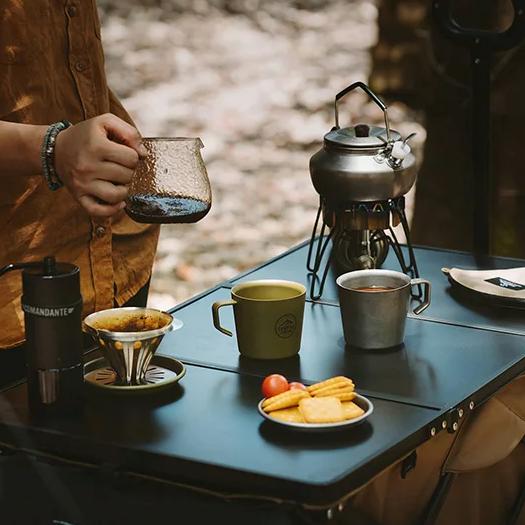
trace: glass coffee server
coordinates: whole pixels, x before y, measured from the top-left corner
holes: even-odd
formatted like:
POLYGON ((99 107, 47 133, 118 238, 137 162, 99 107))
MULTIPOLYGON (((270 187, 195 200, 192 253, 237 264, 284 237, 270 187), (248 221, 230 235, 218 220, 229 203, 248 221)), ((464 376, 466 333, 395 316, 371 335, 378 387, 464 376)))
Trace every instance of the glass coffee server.
POLYGON ((200 138, 143 138, 142 143, 148 153, 139 161, 130 186, 125 210, 134 221, 145 223, 193 223, 202 219, 211 209, 211 189, 205 165, 200 152, 203 144, 200 138))

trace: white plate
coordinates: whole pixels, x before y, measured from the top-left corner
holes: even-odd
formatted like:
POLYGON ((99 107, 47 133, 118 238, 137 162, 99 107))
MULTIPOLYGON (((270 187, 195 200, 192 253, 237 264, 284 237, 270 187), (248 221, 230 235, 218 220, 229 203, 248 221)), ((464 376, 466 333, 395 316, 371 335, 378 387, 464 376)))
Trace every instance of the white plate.
POLYGON ((317 424, 311 423, 297 423, 284 421, 273 418, 266 413, 262 408, 263 399, 259 402, 257 407, 260 414, 266 419, 272 423, 293 429, 306 432, 320 432, 342 430, 352 426, 357 425, 367 419, 373 412, 374 408, 372 402, 367 398, 357 393, 356 396, 352 401, 366 412, 360 416, 349 420, 336 423, 317 424))
POLYGON ((466 270, 455 268, 442 268, 442 272, 447 275, 450 283, 461 291, 475 295, 477 298, 485 300, 495 306, 509 307, 525 309, 525 290, 523 287, 525 284, 525 267, 520 268, 485 270, 466 270))

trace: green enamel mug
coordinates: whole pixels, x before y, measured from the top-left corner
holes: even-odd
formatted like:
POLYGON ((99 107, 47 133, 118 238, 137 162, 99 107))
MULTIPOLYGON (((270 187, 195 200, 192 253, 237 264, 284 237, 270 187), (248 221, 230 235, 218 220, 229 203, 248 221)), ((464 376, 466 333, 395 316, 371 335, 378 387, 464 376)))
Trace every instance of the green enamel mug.
POLYGON ((306 291, 305 287, 299 283, 283 280, 259 280, 245 282, 235 285, 231 291, 231 300, 215 302, 212 306, 213 322, 216 329, 228 336, 233 336, 232 332, 220 325, 219 309, 226 306, 233 306, 238 348, 240 353, 244 356, 257 359, 276 359, 289 357, 297 354, 300 350, 306 291))

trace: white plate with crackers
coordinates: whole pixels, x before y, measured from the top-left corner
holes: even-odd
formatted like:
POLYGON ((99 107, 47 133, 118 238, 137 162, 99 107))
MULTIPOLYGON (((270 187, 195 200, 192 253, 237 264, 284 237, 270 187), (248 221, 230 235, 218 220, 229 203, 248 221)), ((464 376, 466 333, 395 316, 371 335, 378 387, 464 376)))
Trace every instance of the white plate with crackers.
POLYGON ((355 386, 351 380, 343 376, 338 376, 316 384, 308 386, 306 390, 290 390, 269 398, 262 399, 258 405, 258 411, 266 419, 276 424, 306 432, 320 432, 338 430, 342 430, 360 423, 367 419, 372 413, 374 408, 372 402, 365 397, 355 392, 355 386))

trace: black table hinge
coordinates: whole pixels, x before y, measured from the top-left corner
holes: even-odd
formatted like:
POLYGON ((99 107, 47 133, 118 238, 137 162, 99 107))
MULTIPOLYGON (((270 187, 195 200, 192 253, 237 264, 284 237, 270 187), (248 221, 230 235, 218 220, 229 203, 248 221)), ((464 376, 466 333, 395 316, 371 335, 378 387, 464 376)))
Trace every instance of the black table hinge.
POLYGON ((401 479, 405 479, 409 472, 415 468, 417 463, 417 453, 414 449, 414 451, 402 461, 401 468, 401 479))

